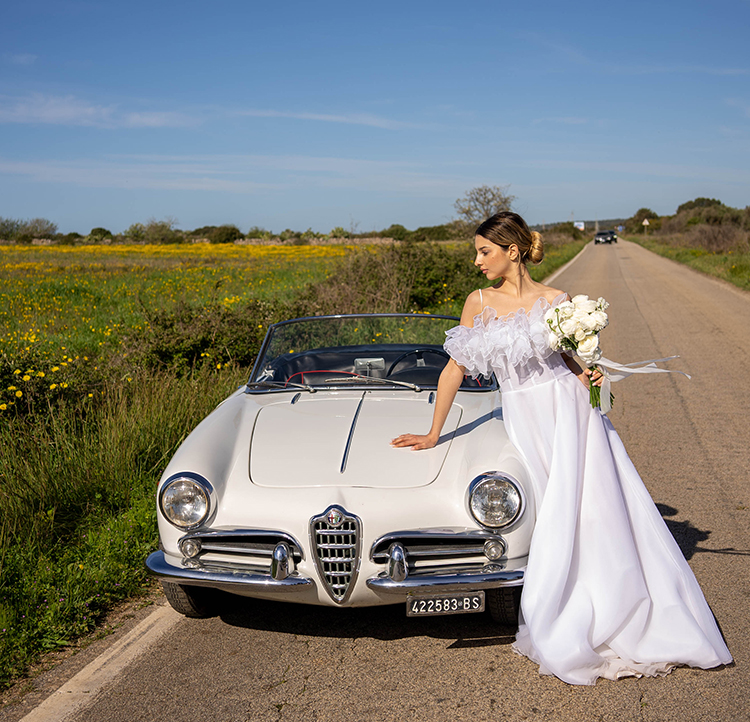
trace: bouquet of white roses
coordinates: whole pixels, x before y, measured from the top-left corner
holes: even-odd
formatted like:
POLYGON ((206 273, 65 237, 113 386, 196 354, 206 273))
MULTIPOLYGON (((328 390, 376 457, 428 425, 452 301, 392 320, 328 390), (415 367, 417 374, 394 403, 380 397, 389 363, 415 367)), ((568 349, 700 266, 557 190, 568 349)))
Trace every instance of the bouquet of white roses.
MULTIPOLYGON (((596 369, 596 363, 602 356, 599 344, 599 332, 608 325, 609 321, 606 312, 609 305, 602 296, 595 301, 584 295, 577 295, 569 301, 565 301, 549 310, 544 317, 550 329, 549 344, 553 350, 570 350, 575 352, 589 368, 596 369)), ((589 380, 590 398, 592 407, 601 408, 601 390, 589 380)), ((614 398, 611 393, 607 410, 611 407, 614 398)))

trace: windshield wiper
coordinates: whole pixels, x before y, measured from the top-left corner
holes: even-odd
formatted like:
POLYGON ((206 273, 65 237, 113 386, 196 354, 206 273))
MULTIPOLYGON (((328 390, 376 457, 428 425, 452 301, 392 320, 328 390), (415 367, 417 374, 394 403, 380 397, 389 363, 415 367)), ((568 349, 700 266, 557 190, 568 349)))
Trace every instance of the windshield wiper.
POLYGON ((333 378, 325 379, 323 383, 331 383, 355 381, 361 381, 400 386, 412 389, 417 392, 421 392, 422 388, 416 384, 389 379, 385 378, 366 376, 356 374, 341 378, 333 378))
POLYGON ((318 390, 314 387, 307 384, 302 384, 291 382, 258 381, 255 382, 250 382, 246 384, 246 389, 257 388, 293 389, 300 389, 314 393, 318 390))

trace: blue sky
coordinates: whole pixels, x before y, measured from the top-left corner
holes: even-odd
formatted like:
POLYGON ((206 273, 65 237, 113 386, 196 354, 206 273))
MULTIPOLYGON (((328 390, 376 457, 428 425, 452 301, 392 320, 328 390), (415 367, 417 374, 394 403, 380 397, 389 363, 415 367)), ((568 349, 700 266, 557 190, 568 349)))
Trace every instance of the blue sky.
POLYGON ((65 232, 103 226, 117 233, 135 222, 171 217, 184 229, 213 224, 326 231, 337 225, 365 231, 399 223, 411 228, 445 222, 454 216, 453 202, 475 185, 510 185, 516 208, 531 223, 629 216, 645 205, 664 215, 696 196, 716 197, 735 207, 750 205, 750 0, 699 2, 441 2, 221 2, 27 0, 3 4, 0 55, 0 217, 51 219, 65 232))

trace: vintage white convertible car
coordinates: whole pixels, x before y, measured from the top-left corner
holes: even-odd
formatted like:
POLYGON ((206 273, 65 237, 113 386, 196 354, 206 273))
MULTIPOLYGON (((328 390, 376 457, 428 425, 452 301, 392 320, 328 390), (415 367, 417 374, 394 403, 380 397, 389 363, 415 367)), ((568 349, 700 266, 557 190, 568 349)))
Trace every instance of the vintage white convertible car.
POLYGON ((448 357, 442 347, 446 330, 459 321, 454 317, 419 314, 372 314, 310 317, 281 322, 269 328, 249 381, 227 398, 190 434, 168 465, 156 491, 161 549, 148 556, 147 567, 161 580, 169 602, 180 613, 194 617, 216 613, 217 589, 247 597, 322 605, 355 607, 401 603, 409 616, 485 611, 503 624, 515 624, 535 514, 534 500, 525 465, 505 432, 500 392, 494 379, 463 380, 437 446, 424 452, 390 447, 390 439, 405 432, 426 433, 430 425, 438 376, 448 357))

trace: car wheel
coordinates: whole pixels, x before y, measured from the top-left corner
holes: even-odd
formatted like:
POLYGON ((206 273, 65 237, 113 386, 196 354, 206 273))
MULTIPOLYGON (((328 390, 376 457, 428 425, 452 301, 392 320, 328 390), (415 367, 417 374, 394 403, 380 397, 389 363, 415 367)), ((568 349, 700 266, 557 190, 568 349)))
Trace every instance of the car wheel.
POLYGON ((165 595, 171 607, 180 614, 192 618, 204 618, 213 616, 214 610, 213 599, 216 591, 206 588, 185 586, 170 582, 162 581, 162 587, 165 595))
POLYGON ((486 605, 493 620, 505 626, 510 626, 517 627, 521 596, 522 591, 522 587, 518 586, 514 587, 503 587, 487 590, 486 599, 486 605))

